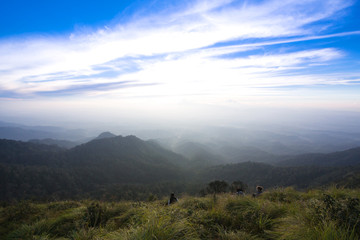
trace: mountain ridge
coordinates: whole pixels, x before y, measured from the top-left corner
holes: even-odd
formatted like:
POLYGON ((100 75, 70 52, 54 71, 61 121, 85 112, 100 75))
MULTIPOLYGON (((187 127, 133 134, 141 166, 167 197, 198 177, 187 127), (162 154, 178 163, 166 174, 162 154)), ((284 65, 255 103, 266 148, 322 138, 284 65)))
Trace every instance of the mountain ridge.
POLYGON ((355 148, 351 148, 347 150, 324 154, 325 153, 315 153, 303 154, 295 156, 289 157, 285 160, 282 160, 276 163, 276 165, 281 166, 321 166, 334 166, 332 167, 341 166, 355 166, 360 165, 360 146, 355 148))
MULTIPOLYGON (((285 166, 255 162, 249 162, 211 166, 203 164, 207 159, 200 159, 203 163, 195 162, 162 147, 155 141, 151 140, 145 141, 133 135, 125 136, 120 136, 96 139, 67 150, 59 147, 27 142, 0 139, 0 200, 22 199, 22 198, 55 196, 61 199, 68 199, 87 196, 100 197, 111 193, 117 195, 120 200, 126 192, 127 199, 139 194, 134 191, 143 191, 148 194, 154 191, 163 193, 179 189, 186 189, 191 192, 198 192, 199 188, 208 182, 218 179, 223 179, 229 181, 246 181, 249 185, 260 184, 267 188, 277 186, 292 186, 302 188, 340 182, 345 185, 349 179, 356 185, 360 169, 359 164, 355 167, 337 165, 331 166, 285 166)), ((358 164, 357 154, 360 148, 334 153, 334 156, 342 156, 342 159, 355 159, 358 164)))

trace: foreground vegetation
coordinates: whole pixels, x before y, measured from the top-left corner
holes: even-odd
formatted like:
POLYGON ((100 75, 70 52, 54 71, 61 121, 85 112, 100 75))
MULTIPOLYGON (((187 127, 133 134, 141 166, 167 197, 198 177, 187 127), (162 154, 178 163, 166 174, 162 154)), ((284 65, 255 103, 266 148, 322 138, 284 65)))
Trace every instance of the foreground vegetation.
POLYGON ((0 210, 0 239, 68 239, 81 240, 102 239, 141 240, 152 239, 156 240, 197 239, 217 239, 226 240, 251 239, 359 239, 360 233, 360 191, 354 190, 331 188, 323 191, 315 190, 300 192, 288 188, 270 190, 255 199, 249 194, 244 197, 230 194, 209 195, 205 197, 196 197, 184 196, 180 198, 179 202, 170 206, 166 206, 166 199, 156 200, 156 196, 150 196, 147 202, 123 202, 66 201, 47 203, 40 203, 22 202, 10 205, 3 204, 0 210))

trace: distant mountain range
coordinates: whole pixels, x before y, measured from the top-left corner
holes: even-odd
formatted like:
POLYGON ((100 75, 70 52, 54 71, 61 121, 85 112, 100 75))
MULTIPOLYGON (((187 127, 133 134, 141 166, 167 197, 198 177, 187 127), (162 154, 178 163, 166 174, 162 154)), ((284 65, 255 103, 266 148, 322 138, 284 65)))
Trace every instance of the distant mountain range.
POLYGON ((221 164, 236 163, 252 161, 257 162, 265 162, 269 163, 278 161, 279 156, 263 151, 255 147, 240 145, 238 146, 235 144, 219 142, 217 143, 212 143, 208 145, 194 142, 190 141, 182 141, 175 144, 169 145, 169 142, 165 140, 156 140, 160 145, 166 148, 184 156, 200 166, 217 165, 221 164))
POLYGON ((88 137, 84 130, 80 129, 67 129, 59 127, 47 126, 29 126, 4 122, 0 122, 0 139, 5 139, 23 141, 28 141, 34 139, 59 139, 71 141, 80 142, 88 138, 88 137))
POLYGON ((9 139, 14 140, 27 141, 31 139, 41 139, 55 137, 55 134, 49 132, 31 129, 25 129, 18 127, 0 127, 0 138, 3 139, 9 139))
MULTIPOLYGON (((330 153, 336 151, 340 151, 360 146, 360 132, 355 131, 349 132, 343 132, 319 130, 307 129, 281 126, 281 128, 274 126, 250 128, 246 127, 233 127, 205 126, 197 128, 181 129, 141 129, 128 126, 120 126, 115 129, 127 135, 136 133, 136 135, 143 139, 154 139, 159 142, 162 146, 170 150, 178 153, 190 155, 188 151, 193 152, 191 158, 198 158, 198 155, 208 155, 208 161, 211 165, 213 160, 221 159, 225 162, 264 161, 262 162, 276 161, 275 156, 294 155, 310 153, 330 153), (190 149, 190 145, 196 145, 191 147, 196 149, 190 149)), ((5 122, 0 121, 0 139, 5 139, 25 141, 36 140, 46 144, 54 145, 55 144, 65 148, 70 148, 81 143, 85 143, 94 138, 93 136, 98 134, 98 130, 90 129, 69 129, 61 127, 47 126, 30 126, 5 122), (59 140, 71 141, 73 143, 55 142, 59 140)))
POLYGON ((82 198, 87 197, 108 198, 115 195, 119 198, 132 198, 154 192, 167 194, 174 188, 190 192, 195 192, 208 182, 217 179, 232 181, 240 180, 250 185, 262 184, 266 187, 283 186, 292 186, 303 188, 339 183, 346 185, 350 178, 356 186, 360 170, 360 148, 355 148, 344 151, 327 154, 310 154, 286 157, 282 156, 273 164, 243 161, 247 159, 256 160, 262 157, 272 159, 274 155, 252 148, 224 148, 221 156, 217 155, 207 146, 190 142, 186 142, 175 147, 178 153, 173 152, 162 147, 158 142, 151 140, 145 141, 133 136, 116 136, 108 131, 86 143, 68 149, 58 146, 59 142, 48 140, 24 142, 4 139, 0 140, 0 200, 20 199, 33 197, 38 198, 44 198, 53 197, 57 199, 82 198), (229 159, 240 159, 242 163, 230 163, 229 159))
POLYGON ((0 140, 0 200, 15 199, 32 196, 43 197, 55 195, 69 198, 79 195, 84 196, 90 192, 99 192, 101 188, 115 184, 144 184, 164 182, 185 181, 186 173, 185 171, 188 167, 188 160, 180 155, 174 153, 163 148, 151 141, 144 141, 134 136, 123 137, 119 136, 103 138, 103 134, 101 137, 68 150, 55 146, 46 145, 30 142, 25 142, 10 140, 0 140))
POLYGON ((29 142, 46 145, 57 146, 62 148, 69 149, 74 147, 80 144, 79 142, 74 142, 66 140, 60 140, 48 138, 44 138, 46 139, 33 139, 29 140, 29 142))
POLYGON ((348 150, 342 151, 326 154, 305 154, 294 156, 289 157, 285 160, 279 161, 276 165, 283 166, 318 166, 331 167, 352 166, 356 166, 360 164, 360 147, 356 147, 358 148, 353 148, 348 150))
POLYGON ((312 166, 282 167, 256 162, 244 162, 246 163, 231 164, 218 166, 214 166, 202 169, 198 175, 199 179, 209 181, 216 179, 220 179, 231 182, 237 179, 250 184, 250 186, 262 185, 266 188, 277 187, 286 187, 290 186, 302 189, 321 187, 333 185, 355 188, 360 186, 360 165, 352 166, 334 167, 312 166))
POLYGON ((116 135, 110 132, 104 132, 102 133, 97 137, 94 139, 98 139, 111 138, 116 137, 116 135))
POLYGON ((157 144, 151 141, 144 141, 134 136, 129 136, 125 137, 119 136, 113 137, 97 138, 89 142, 66 151, 66 158, 69 165, 76 166, 95 166, 100 168, 104 168, 108 177, 112 172, 114 175, 114 179, 118 179, 122 182, 143 182, 165 180, 174 178, 179 179, 179 174, 178 167, 185 167, 188 162, 188 160, 181 156, 165 149, 161 147, 157 144))

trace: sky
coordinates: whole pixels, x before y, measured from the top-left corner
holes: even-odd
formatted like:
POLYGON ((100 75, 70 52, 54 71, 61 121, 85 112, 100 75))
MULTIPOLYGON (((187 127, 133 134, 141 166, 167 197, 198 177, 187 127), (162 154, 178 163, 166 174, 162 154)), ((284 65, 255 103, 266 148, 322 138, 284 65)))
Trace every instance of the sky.
MULTIPOLYGON (((246 118, 250 121, 287 118, 295 111, 306 112, 308 118, 325 111, 339 113, 343 112, 360 113, 360 1, 352 0, 241 0, 217 0, 167 1, 163 0, 125 1, 106 0, 100 1, 14 0, 0 2, 0 112, 1 120, 16 121, 23 119, 39 123, 99 121, 116 122, 128 121, 141 124, 144 120, 156 122, 190 121, 223 123, 246 118)), ((302 114, 291 117, 295 120, 302 114)))

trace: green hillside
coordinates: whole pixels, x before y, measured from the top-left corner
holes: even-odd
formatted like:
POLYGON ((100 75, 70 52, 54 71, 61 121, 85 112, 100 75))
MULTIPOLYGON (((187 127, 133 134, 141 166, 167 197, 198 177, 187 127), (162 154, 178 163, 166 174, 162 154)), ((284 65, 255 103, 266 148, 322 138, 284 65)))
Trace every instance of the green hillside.
POLYGON ((97 139, 68 150, 46 145, 8 140, 0 140, 0 200, 28 199, 33 198, 45 200, 50 199, 57 199, 102 198, 106 195, 117 195, 121 194, 120 199, 137 199, 148 195, 149 191, 156 193, 166 191, 177 182, 183 182, 186 176, 185 172, 187 160, 179 155, 162 148, 155 143, 141 140, 133 136, 119 136, 111 138, 97 139))
MULTIPOLYGON (((287 166, 274 165, 257 162, 248 162, 233 164, 210 166, 209 161, 214 164, 215 159, 207 159, 207 154, 200 154, 194 159, 190 159, 163 148, 154 141, 144 141, 134 136, 114 136, 107 133, 101 137, 70 149, 65 149, 54 146, 9 140, 0 140, 0 201, 7 201, 31 199, 43 201, 52 200, 79 200, 88 198, 102 200, 145 200, 151 194, 161 197, 172 191, 187 193, 193 195, 199 194, 204 184, 214 180, 224 180, 228 182, 241 181, 252 187, 260 184, 266 188, 291 186, 297 189, 335 185, 353 188, 360 188, 360 165, 357 157, 358 149, 352 149, 338 153, 322 155, 339 157, 336 165, 325 166, 321 165, 287 166), (350 160, 354 166, 347 165, 350 160)), ((306 155, 301 155, 297 158, 307 163, 306 155)))
POLYGON ((0 208, 0 239, 38 239, 107 240, 164 240, 203 239, 232 240, 255 239, 298 239, 354 240, 360 238, 360 191, 333 188, 321 191, 315 190, 301 193, 289 188, 270 190, 265 192, 257 198, 253 198, 249 194, 244 197, 231 194, 210 195, 202 198, 185 196, 181 196, 178 203, 166 207, 167 199, 157 200, 151 198, 146 202, 122 202, 67 201, 42 204, 26 202, 10 205, 4 204, 0 208))
POLYGON ((198 174, 199 179, 204 182, 219 179, 225 180, 231 182, 235 181, 239 179, 253 186, 259 185, 263 185, 266 187, 277 187, 292 186, 301 189, 306 189, 310 187, 315 187, 328 186, 334 184, 338 184, 354 188, 360 187, 359 183, 353 180, 353 184, 347 184, 347 177, 360 174, 360 166, 346 167, 304 166, 286 167, 276 166, 268 164, 255 162, 248 162, 244 163, 232 164, 209 167, 201 170, 198 174))
POLYGON ((293 157, 290 157, 286 160, 280 161, 277 165, 284 166, 330 166, 334 167, 341 166, 355 166, 360 164, 360 147, 349 149, 348 150, 335 152, 326 154, 304 154, 293 157))

